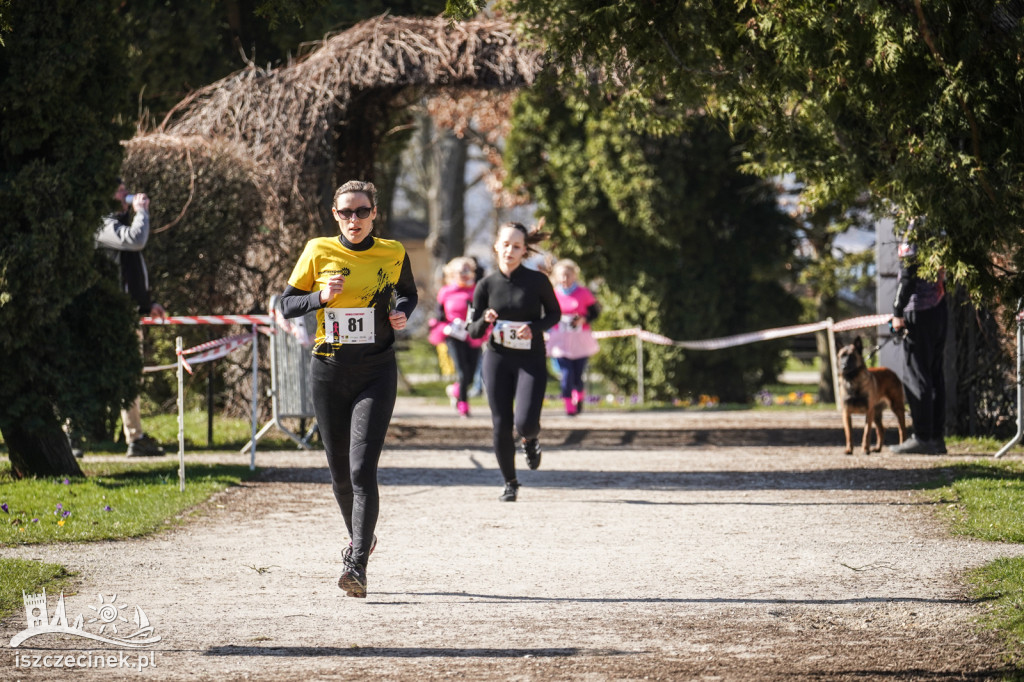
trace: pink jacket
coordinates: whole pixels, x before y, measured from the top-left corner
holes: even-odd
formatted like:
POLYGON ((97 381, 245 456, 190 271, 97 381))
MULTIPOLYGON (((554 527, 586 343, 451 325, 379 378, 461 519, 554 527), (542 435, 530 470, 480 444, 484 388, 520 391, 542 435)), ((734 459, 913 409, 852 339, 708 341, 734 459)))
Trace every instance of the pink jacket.
POLYGON ((592 292, 584 286, 577 285, 571 293, 567 294, 562 291, 559 287, 555 286, 555 294, 561 309, 562 317, 579 315, 584 318, 584 322, 580 325, 579 329, 590 329, 589 325, 585 322, 586 315, 589 308, 597 302, 592 292))
POLYGON ((549 356, 557 358, 577 359, 591 356, 599 352, 599 345, 586 321, 588 310, 598 302, 591 291, 583 286, 577 285, 570 294, 563 292, 560 287, 555 286, 555 295, 561 309, 562 321, 549 331, 548 340, 546 347, 549 356), (570 321, 577 315, 582 319, 578 327, 573 327, 570 321))
MULTIPOLYGON (((444 285, 437 294, 438 310, 438 323, 430 328, 429 341, 434 345, 438 345, 444 342, 446 337, 444 330, 448 323, 456 319, 467 321, 468 317, 468 310, 471 305, 475 287, 464 287, 456 285, 444 285)), ((487 337, 479 339, 466 339, 471 347, 477 348, 483 345, 487 337)))

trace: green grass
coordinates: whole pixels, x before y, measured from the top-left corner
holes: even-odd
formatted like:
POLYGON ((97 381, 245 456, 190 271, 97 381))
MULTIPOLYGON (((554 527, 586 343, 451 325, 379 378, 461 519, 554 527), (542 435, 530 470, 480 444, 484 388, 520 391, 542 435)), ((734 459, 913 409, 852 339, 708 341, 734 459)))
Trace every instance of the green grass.
POLYGON ((1024 660, 1024 560, 1017 558, 1000 558, 968 574, 968 581, 972 586, 972 597, 986 601, 986 612, 981 619, 982 626, 994 630, 1000 634, 1010 654, 1011 662, 1020 665, 1024 660))
POLYGON ((22 592, 29 593, 38 593, 45 588, 52 593, 58 592, 67 586, 71 577, 63 566, 37 561, 18 559, 0 559, 0 620, 23 608, 22 592))
MULTIPOLYGON (((186 452, 219 451, 237 451, 250 440, 252 432, 251 420, 247 418, 236 418, 214 415, 213 444, 208 443, 207 412, 200 410, 184 412, 184 435, 186 452)), ((143 417, 144 429, 163 445, 168 452, 178 452, 178 428, 177 413, 148 415, 143 417)), ((295 449, 296 444, 278 430, 272 429, 258 440, 257 448, 264 450, 282 449, 289 450, 295 449)), ((124 453, 125 444, 96 444, 96 448, 87 448, 88 453, 99 452, 102 445, 109 445, 113 452, 124 453)), ((294 433, 299 430, 299 420, 289 420, 286 424, 294 433)), ((266 421, 261 421, 256 428, 261 428, 266 421)), ((311 420, 306 423, 307 428, 311 424, 311 420)))
POLYGON ((428 374, 440 372, 437 349, 424 338, 404 341, 399 347, 397 355, 397 361, 402 372, 409 374, 428 374))
MULTIPOLYGON (((1024 461, 963 462, 942 467, 939 471, 943 480, 935 483, 937 487, 927 494, 942 505, 953 533, 990 541, 1024 543, 1024 461)), ((1000 633, 1014 663, 1024 662, 1024 558, 1002 558, 967 574, 973 597, 986 601, 987 610, 981 624, 1000 633)))
POLYGON ((0 507, 0 546, 65 541, 91 541, 141 536, 178 522, 191 509, 217 492, 248 478, 253 474, 247 466, 194 464, 186 465, 186 491, 179 492, 177 462, 115 462, 83 463, 87 478, 12 479, 9 464, 0 465, 0 505, 6 505, 6 512, 0 507))
POLYGON ((932 498, 943 505, 953 533, 990 541, 1024 543, 1024 514, 1020 514, 1024 506, 1024 462, 1013 460, 1000 461, 961 462, 942 467, 938 471, 944 480, 934 483, 938 487, 929 493, 932 498))

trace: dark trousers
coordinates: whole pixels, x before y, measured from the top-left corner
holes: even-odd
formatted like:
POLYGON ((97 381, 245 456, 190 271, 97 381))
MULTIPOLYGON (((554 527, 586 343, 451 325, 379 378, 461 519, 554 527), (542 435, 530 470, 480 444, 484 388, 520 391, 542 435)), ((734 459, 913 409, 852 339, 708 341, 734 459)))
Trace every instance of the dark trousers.
POLYGON ((948 311, 946 303, 943 299, 937 306, 923 310, 906 311, 904 317, 909 332, 903 342, 907 365, 905 387, 916 439, 930 441, 943 439, 945 432, 945 400, 944 353, 948 321, 948 311))
POLYGON ((448 350, 456 369, 459 393, 458 400, 463 401, 468 401, 470 388, 474 380, 476 373, 481 351, 479 347, 474 348, 467 342, 451 338, 446 340, 448 350))
POLYGON ((353 366, 331 364, 314 357, 311 362, 311 393, 320 436, 324 445, 333 483, 333 491, 353 545, 353 559, 365 566, 379 513, 378 464, 397 395, 397 367, 393 353, 353 366))
POLYGON ((579 359, 557 358, 554 359, 554 363, 560 374, 560 385, 561 397, 566 398, 571 397, 572 391, 584 392, 584 375, 589 357, 577 358, 579 359))
POLYGON ((483 353, 482 370, 484 384, 492 415, 493 435, 493 444, 499 467, 506 482, 516 479, 514 456, 516 451, 514 429, 522 437, 528 439, 538 438, 540 431, 540 420, 548 374, 545 355, 532 353, 514 354, 505 354, 490 351, 483 353))

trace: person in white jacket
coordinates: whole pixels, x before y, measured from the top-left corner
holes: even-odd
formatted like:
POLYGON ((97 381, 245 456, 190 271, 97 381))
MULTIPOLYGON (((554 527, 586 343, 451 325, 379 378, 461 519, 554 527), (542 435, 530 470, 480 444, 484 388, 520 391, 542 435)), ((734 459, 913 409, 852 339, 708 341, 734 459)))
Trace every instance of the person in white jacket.
MULTIPOLYGON (((145 193, 129 194, 125 184, 118 178, 118 187, 112 198, 121 203, 121 211, 112 213, 105 216, 95 238, 96 246, 108 253, 118 266, 121 286, 137 305, 140 316, 165 317, 167 313, 160 304, 152 301, 150 296, 148 274, 142 252, 150 235, 149 198, 145 193)), ((140 410, 140 401, 137 396, 129 408, 121 410, 124 434, 128 444, 127 457, 160 456, 166 453, 156 440, 143 431, 140 410)), ((139 331, 140 345, 142 340, 141 327, 139 331)))

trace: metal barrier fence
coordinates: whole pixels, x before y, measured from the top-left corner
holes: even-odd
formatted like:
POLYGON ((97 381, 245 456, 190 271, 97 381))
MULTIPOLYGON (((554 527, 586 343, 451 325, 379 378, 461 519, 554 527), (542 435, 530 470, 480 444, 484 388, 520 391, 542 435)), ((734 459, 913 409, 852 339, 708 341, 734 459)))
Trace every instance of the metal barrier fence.
POLYGON ((316 326, 316 313, 312 312, 296 320, 285 320, 280 312, 278 296, 270 298, 271 323, 270 348, 272 417, 240 451, 245 452, 273 427, 277 428, 304 449, 309 449, 310 441, 316 429, 315 424, 301 437, 286 427, 281 420, 286 418, 301 419, 315 418, 310 392, 309 378, 310 349, 316 326))

